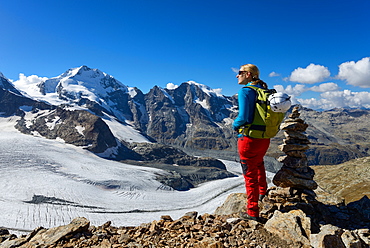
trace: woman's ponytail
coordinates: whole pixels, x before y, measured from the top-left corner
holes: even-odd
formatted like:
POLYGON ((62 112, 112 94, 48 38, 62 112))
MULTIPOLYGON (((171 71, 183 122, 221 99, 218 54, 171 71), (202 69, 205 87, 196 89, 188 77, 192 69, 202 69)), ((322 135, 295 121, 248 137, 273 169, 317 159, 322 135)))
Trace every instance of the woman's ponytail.
POLYGON ((268 89, 268 85, 263 81, 259 79, 257 79, 252 82, 259 85, 263 88, 266 89, 268 89))

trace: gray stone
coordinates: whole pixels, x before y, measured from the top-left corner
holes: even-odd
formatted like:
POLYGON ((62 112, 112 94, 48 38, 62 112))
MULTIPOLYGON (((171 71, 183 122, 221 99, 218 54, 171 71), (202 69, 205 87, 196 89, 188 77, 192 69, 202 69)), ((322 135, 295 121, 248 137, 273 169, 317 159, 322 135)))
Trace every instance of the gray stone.
POLYGON ((283 133, 286 138, 290 137, 292 138, 304 140, 308 139, 306 135, 301 132, 296 131, 292 130, 285 130, 283 133))
POLYGON ((292 157, 301 158, 307 158, 307 156, 305 152, 307 151, 305 150, 291 150, 293 151, 289 151, 285 152, 285 154, 292 157))
POLYGON ((366 245, 370 246, 370 230, 368 229, 358 229, 360 230, 356 230, 356 232, 357 234, 366 245))
POLYGON ((341 234, 342 235, 344 231, 340 228, 332 225, 325 225, 323 226, 322 226, 319 233, 317 234, 311 234, 311 245, 315 248, 344 248, 346 247, 341 238, 341 234))
POLYGON ((235 194, 230 194, 222 205, 218 207, 217 208, 214 213, 220 215, 227 215, 231 214, 238 213, 244 210, 245 212, 246 200, 246 195, 243 193, 233 193, 235 194))
POLYGON ((290 175, 290 176, 299 178, 309 180, 313 180, 315 174, 314 170, 309 167, 293 168, 285 166, 284 166, 279 170, 285 173, 290 175))
POLYGON ((280 145, 279 148, 282 151, 286 153, 286 152, 295 151, 301 151, 309 149, 309 146, 305 144, 282 144, 284 145, 280 145))
POLYGON ((68 235, 80 232, 87 231, 89 227, 90 223, 87 219, 83 217, 79 217, 72 220, 70 224, 63 226, 56 227, 48 229, 42 229, 33 236, 29 241, 26 247, 26 248, 30 247, 47 247, 57 242, 63 238, 64 237, 68 235))
POLYGON ((347 230, 345 230, 341 236, 341 238, 346 248, 362 248, 362 243, 358 235, 355 233, 351 231, 347 230))
POLYGON ((284 166, 292 168, 303 168, 308 167, 308 161, 306 157, 302 158, 299 158, 285 155, 278 158, 278 161, 284 164, 284 166))
POLYGON ((277 186, 285 188, 288 187, 298 188, 305 189, 309 189, 313 190, 317 188, 317 183, 313 180, 306 179, 295 177, 296 176, 290 174, 287 170, 281 170, 276 173, 276 174, 273 179, 273 183, 277 186))
POLYGON ((265 225, 265 229, 270 232, 277 235, 288 242, 288 243, 292 245, 296 244, 300 244, 300 247, 310 247, 310 243, 309 238, 311 234, 310 225, 311 227, 311 220, 307 217, 303 211, 299 210, 293 210, 287 213, 282 213, 279 211, 275 211, 275 212, 271 219, 268 220, 265 225))
POLYGON ((283 130, 291 130, 304 132, 307 128, 308 126, 309 125, 298 122, 290 122, 286 123, 282 123, 280 126, 280 129, 283 130))

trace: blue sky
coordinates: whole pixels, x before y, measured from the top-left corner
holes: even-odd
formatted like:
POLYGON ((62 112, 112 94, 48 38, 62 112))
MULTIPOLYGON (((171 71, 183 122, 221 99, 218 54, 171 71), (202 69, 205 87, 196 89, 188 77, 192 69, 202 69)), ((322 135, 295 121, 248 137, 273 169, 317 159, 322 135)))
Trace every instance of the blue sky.
POLYGON ((177 85, 192 80, 215 89, 221 88, 224 95, 231 96, 239 90, 235 76, 240 64, 255 63, 261 70, 260 78, 272 86, 293 96, 294 101, 315 109, 329 109, 335 107, 370 107, 370 30, 369 0, 336 0, 287 1, 265 0, 254 1, 228 0, 175 0, 130 0, 79 0, 72 1, 32 0, 0 0, 0 72, 13 81, 19 80, 19 75, 24 74, 22 81, 33 75, 40 77, 56 77, 68 69, 85 65, 102 71, 113 76, 127 86, 136 86, 146 94, 155 84, 164 88, 169 83, 177 85))

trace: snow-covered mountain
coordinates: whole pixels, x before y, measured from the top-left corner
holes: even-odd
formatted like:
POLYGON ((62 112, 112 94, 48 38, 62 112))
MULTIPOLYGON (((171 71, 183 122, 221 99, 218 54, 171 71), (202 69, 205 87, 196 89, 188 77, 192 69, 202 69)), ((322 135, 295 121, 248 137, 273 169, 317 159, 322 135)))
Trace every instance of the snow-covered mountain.
POLYGON ((92 110, 98 114, 103 111, 117 117, 120 121, 131 120, 132 116, 129 105, 129 101, 137 94, 136 89, 127 87, 113 77, 97 69, 92 69, 82 65, 81 67, 70 69, 59 76, 34 84, 26 85, 17 85, 29 96, 37 100, 41 100, 57 106, 66 105, 77 108, 83 108, 92 110))
POLYGON ((143 94, 139 89, 125 86, 113 77, 97 69, 92 69, 84 66, 68 70, 56 78, 45 79, 41 82, 35 82, 25 85, 17 81, 16 86, 33 99, 44 102, 67 109, 87 109, 92 113, 102 118, 110 126, 113 133, 121 140, 130 142, 133 137, 128 138, 121 134, 129 131, 141 135, 139 142, 151 140, 192 150, 201 150, 210 149, 234 151, 235 140, 230 129, 231 120, 236 114, 236 97, 224 97, 218 91, 192 81, 183 83, 177 88, 165 89, 155 86, 148 94, 143 94), (124 125, 114 125, 115 121, 124 125), (125 130, 120 131, 116 128, 125 130))
MULTIPOLYGON (((16 83, 24 94, 17 95, 22 101, 15 99, 14 93, 1 87, 4 96, 0 100, 0 110, 12 105, 10 110, 4 112, 8 116, 14 115, 20 117, 15 126, 22 133, 53 139, 60 140, 66 143, 82 147, 102 157, 118 160, 138 160, 153 164, 160 165, 161 167, 176 164, 181 166, 174 168, 167 168, 167 170, 175 171, 171 177, 164 177, 159 180, 178 190, 185 190, 205 181, 234 176, 226 171, 224 164, 213 158, 201 158, 191 156, 176 148, 169 147, 170 143, 154 143, 159 140, 148 135, 148 126, 157 120, 157 116, 163 113, 155 113, 148 118, 152 106, 147 101, 146 96, 136 89, 130 89, 112 77, 96 69, 91 69, 83 66, 78 68, 68 70, 58 77, 37 82, 37 80, 26 81, 28 85, 16 83), (207 167, 201 176, 192 177, 191 174, 200 172, 200 167, 207 167), (182 166, 198 167, 191 170, 182 166)), ((169 133, 165 131, 161 134, 166 137, 169 133)), ((8 86, 12 84, 4 78, 8 86)), ((165 98, 171 97, 166 93, 165 98)), ((168 113, 166 117, 170 117, 171 113, 168 113)))
MULTIPOLYGON (((236 138, 231 128, 232 120, 237 116, 237 96, 225 97, 219 91, 193 81, 185 82, 177 87, 162 88, 155 85, 148 93, 144 94, 138 89, 126 86, 111 76, 96 69, 90 69, 86 65, 68 70, 56 78, 28 81, 27 84, 21 84, 21 80, 14 82, 15 86, 4 77, 0 75, 3 92, 9 99, 3 97, 0 101, 2 105, 0 112, 13 113, 31 109, 61 108, 65 111, 78 110, 86 110, 102 120, 119 143, 146 142, 156 142, 184 149, 189 153, 201 156, 216 156, 235 160, 236 154, 236 138), (38 104, 40 107, 23 107, 38 104)), ((346 117, 344 122, 336 123, 337 118, 327 117, 320 119, 315 116, 330 116, 338 110, 318 112, 312 110, 302 109, 302 116, 306 116, 306 121, 312 124, 308 129, 310 141, 314 144, 318 143, 319 147, 310 150, 314 165, 325 160, 325 163, 340 163, 352 158, 363 156, 367 154, 367 144, 361 144, 361 149, 356 148, 359 138, 353 135, 367 129, 357 125, 348 125, 352 128, 359 126, 358 130, 350 130, 348 139, 341 134, 349 132, 345 130, 334 135, 335 130, 330 129, 334 124, 337 130, 340 125, 347 128, 346 121, 351 123, 359 118, 353 119, 351 115, 361 113, 363 120, 369 115, 368 110, 359 111, 339 110, 346 117), (343 155, 337 161, 333 148, 343 155)), ((49 133, 48 129, 63 122, 56 122, 55 114, 38 114, 24 115, 23 132, 38 134, 44 136, 49 133), (32 121, 38 125, 29 125, 32 121)), ((72 129, 68 130, 76 137, 84 138, 76 129, 83 133, 88 130, 77 123, 67 125, 78 125, 72 129)), ((272 145, 269 154, 275 156, 279 151, 277 147, 281 142, 282 136, 272 140, 272 145)), ((112 151, 106 154, 114 154, 113 142, 104 142, 111 145, 104 145, 100 149, 108 148, 112 151)), ((368 137, 366 132, 360 136, 368 137)), ((86 145, 86 141, 78 143, 86 145)), ((99 139, 102 144, 104 139, 99 139)), ((66 136, 69 132, 63 132, 66 136)))

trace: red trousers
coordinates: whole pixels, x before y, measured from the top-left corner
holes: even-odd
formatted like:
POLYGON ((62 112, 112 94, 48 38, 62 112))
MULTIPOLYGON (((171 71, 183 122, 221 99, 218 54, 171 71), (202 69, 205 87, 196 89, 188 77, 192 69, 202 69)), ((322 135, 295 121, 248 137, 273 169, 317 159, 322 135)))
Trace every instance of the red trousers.
POLYGON ((265 155, 270 143, 270 139, 264 139, 252 138, 244 136, 239 138, 238 139, 238 147, 241 164, 245 181, 246 192, 247 196, 247 213, 251 216, 255 217, 259 217, 259 210, 258 203, 259 195, 265 195, 267 188, 266 174, 263 159, 265 155))

